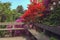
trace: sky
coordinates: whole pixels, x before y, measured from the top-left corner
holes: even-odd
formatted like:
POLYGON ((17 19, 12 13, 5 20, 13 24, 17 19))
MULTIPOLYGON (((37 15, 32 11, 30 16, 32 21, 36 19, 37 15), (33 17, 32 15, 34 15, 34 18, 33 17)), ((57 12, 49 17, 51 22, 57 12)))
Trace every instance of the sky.
POLYGON ((30 4, 30 0, 0 0, 2 2, 10 2, 11 4, 11 9, 16 9, 18 5, 22 5, 25 11, 27 9, 27 5, 30 4))

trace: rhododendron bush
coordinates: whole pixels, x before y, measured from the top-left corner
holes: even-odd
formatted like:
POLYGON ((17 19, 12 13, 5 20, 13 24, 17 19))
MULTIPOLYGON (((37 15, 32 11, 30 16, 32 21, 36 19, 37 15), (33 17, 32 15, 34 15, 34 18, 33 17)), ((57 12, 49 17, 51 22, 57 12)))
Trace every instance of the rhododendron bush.
POLYGON ((24 18, 26 22, 34 21, 37 16, 43 17, 45 15, 41 12, 44 12, 46 8, 45 7, 43 4, 44 3, 37 3, 36 0, 35 1, 28 5, 28 9, 22 16, 23 20, 24 18))

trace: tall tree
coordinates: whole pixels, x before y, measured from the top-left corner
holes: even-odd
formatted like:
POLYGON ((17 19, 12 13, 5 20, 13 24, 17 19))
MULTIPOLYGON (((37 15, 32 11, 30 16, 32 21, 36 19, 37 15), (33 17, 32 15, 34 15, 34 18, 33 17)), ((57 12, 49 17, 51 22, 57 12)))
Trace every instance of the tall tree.
POLYGON ((4 3, 0 2, 0 14, 1 22, 4 22, 6 18, 6 15, 4 14, 7 14, 7 10, 11 9, 10 8, 10 5, 12 5, 8 2, 4 3))
POLYGON ((17 7, 16 11, 19 13, 24 13, 24 11, 22 5, 21 5, 17 7))

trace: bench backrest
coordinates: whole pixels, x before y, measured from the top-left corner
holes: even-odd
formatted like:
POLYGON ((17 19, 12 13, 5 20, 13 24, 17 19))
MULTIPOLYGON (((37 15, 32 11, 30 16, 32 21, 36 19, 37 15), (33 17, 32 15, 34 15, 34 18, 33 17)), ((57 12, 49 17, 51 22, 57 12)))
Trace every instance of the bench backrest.
POLYGON ((0 30, 24 30, 24 28, 15 28, 14 25, 19 25, 24 23, 19 22, 21 23, 13 22, 0 22, 0 25, 11 25, 13 27, 11 28, 3 28, 1 29, 0 27, 0 30))

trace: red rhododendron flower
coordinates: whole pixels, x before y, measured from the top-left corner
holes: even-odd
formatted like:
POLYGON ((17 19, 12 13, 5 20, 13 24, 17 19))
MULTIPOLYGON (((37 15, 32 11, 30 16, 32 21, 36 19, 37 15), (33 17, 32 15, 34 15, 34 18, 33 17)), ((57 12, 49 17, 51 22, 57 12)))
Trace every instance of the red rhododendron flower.
POLYGON ((27 10, 22 16, 22 18, 26 18, 25 17, 30 15, 30 10, 27 10))
POLYGON ((34 20, 37 15, 41 16, 40 17, 44 16, 44 14, 38 14, 38 12, 40 12, 41 10, 41 12, 45 11, 45 5, 44 7, 43 3, 37 3, 37 0, 29 0, 34 3, 28 5, 28 10, 22 15, 22 19, 23 18, 27 21, 34 20))

